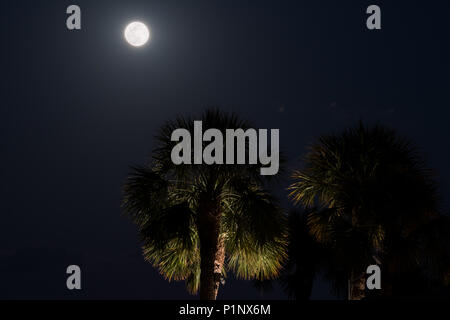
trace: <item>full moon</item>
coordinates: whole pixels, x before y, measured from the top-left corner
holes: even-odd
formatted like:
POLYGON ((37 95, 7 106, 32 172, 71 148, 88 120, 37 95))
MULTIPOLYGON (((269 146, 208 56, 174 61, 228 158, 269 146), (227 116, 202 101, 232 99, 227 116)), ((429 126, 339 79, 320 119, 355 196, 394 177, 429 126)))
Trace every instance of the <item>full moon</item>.
POLYGON ((130 22, 125 29, 124 35, 126 40, 129 44, 133 46, 138 47, 142 46, 147 43, 150 37, 150 32, 146 25, 144 23, 137 21, 133 22, 130 22))

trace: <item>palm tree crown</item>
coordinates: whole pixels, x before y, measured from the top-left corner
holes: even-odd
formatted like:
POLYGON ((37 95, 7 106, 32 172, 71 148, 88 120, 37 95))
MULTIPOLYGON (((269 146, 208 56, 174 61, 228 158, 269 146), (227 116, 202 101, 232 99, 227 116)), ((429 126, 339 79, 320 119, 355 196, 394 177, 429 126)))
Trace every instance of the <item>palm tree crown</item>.
MULTIPOLYGON (((157 137, 158 145, 152 155, 152 162, 146 166, 134 168, 125 185, 123 205, 126 211, 137 225, 143 241, 143 255, 169 280, 185 280, 188 292, 195 293, 200 290, 200 299, 216 299, 219 284, 226 275, 226 270, 233 270, 238 277, 246 279, 269 279, 277 276, 284 260, 286 243, 284 228, 285 218, 275 200, 265 188, 257 166, 253 165, 174 165, 171 160, 171 150, 177 143, 170 140, 174 129, 183 128, 193 133, 193 119, 179 117, 174 121, 168 122, 162 127, 157 137)), ((204 129, 215 128, 224 133, 226 129, 249 128, 248 124, 232 114, 228 114, 213 110, 208 110, 201 117, 204 129)))

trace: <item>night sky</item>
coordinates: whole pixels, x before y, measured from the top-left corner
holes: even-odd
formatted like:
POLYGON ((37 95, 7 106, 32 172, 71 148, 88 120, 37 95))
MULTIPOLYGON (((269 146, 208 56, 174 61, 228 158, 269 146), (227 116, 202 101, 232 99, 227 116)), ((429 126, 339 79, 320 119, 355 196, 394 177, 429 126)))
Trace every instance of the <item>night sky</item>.
MULTIPOLYGON (((0 299, 84 298, 93 299, 190 299, 182 283, 168 283, 142 258, 136 228, 121 210, 122 186, 131 165, 145 163, 150 157, 156 131, 163 123, 179 114, 199 114, 209 105, 236 112, 253 123, 256 128, 280 128, 280 146, 288 158, 288 170, 297 166, 299 158, 317 135, 342 129, 361 120, 388 125, 414 141, 422 150, 441 185, 443 212, 450 209, 450 127, 450 75, 449 1, 328 1, 166 0, 124 1, 2 0, 0 4, 1 57, 0 126, 0 299), (123 31, 127 23, 134 20, 146 22, 152 30, 152 39, 144 48, 134 49, 123 40, 123 31), (65 267, 77 263, 82 269, 82 291, 67 291, 65 267), (66 27, 66 8, 72 4, 80 5, 82 13, 82 31, 69 31, 66 27), (382 30, 369 31, 366 27, 366 7, 372 4, 380 5, 382 12, 382 30)), ((219 291, 219 299, 261 298, 250 282, 230 280, 219 291)), ((318 281, 312 298, 332 298, 325 283, 318 281)), ((289 180, 281 180, 278 193, 285 196, 289 180)), ((277 289, 264 298, 286 298, 284 293, 277 289)))

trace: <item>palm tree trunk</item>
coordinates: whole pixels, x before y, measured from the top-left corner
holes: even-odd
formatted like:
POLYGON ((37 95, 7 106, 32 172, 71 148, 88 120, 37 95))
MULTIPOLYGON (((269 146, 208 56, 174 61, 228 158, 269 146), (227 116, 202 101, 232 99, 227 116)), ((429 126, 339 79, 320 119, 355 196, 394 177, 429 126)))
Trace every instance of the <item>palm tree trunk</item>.
POLYGON ((361 300, 366 297, 365 296, 365 273, 357 272, 353 270, 352 269, 350 277, 348 281, 348 300, 361 300))
POLYGON ((222 271, 225 254, 223 241, 219 239, 220 229, 220 219, 221 215, 220 211, 215 209, 217 207, 210 204, 199 209, 198 226, 200 245, 200 270, 200 300, 215 300, 217 295, 218 289, 220 282, 220 274, 222 271))
MULTIPOLYGON (((362 300, 365 296, 365 284, 366 286, 365 277, 365 273, 356 271, 353 268, 350 273, 350 277, 348 281, 348 300, 362 300)), ((356 208, 352 208, 352 227, 358 227, 358 213, 356 208)))
POLYGON ((216 250, 214 266, 215 266, 214 270, 215 280, 215 295, 214 299, 218 298, 217 297, 218 291, 220 285, 225 257, 225 240, 224 236, 221 236, 218 242, 217 250, 216 250))

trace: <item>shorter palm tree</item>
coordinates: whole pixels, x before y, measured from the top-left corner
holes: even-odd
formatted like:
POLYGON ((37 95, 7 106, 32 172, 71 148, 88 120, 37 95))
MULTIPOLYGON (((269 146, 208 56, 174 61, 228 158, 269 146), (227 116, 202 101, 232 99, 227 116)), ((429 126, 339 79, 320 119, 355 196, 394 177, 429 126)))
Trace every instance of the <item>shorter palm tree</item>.
MULTIPOLYGON (((285 217, 274 198, 267 190, 256 165, 174 165, 171 159, 171 151, 177 143, 170 140, 174 129, 185 128, 193 135, 193 119, 180 118, 165 124, 157 137, 158 147, 154 150, 151 163, 143 167, 135 167, 126 182, 123 204, 126 211, 137 225, 142 239, 144 257, 156 267, 167 280, 184 280, 190 293, 200 292, 200 299, 216 299, 220 282, 225 278, 227 269, 234 271, 239 278, 250 279, 270 279, 278 276, 286 255, 285 217)), ((226 129, 249 128, 247 123, 238 119, 235 115, 223 113, 215 110, 208 110, 201 117, 204 130, 211 128, 219 129, 224 135, 226 129)))
MULTIPOLYGON (((294 183, 290 186, 291 196, 295 203, 308 207, 318 207, 307 215, 308 224, 310 232, 317 240, 332 250, 332 258, 339 275, 345 274, 348 280, 348 295, 350 299, 359 299, 365 296, 365 269, 372 264, 382 264, 385 273, 394 273, 399 267, 398 257, 403 256, 402 265, 406 265, 406 257, 403 253, 408 252, 409 269, 427 275, 425 261, 433 261, 434 275, 442 275, 448 266, 448 247, 440 247, 432 238, 430 233, 424 237, 424 231, 443 218, 438 212, 436 186, 432 178, 431 171, 426 168, 416 149, 405 139, 400 137, 392 130, 381 126, 367 127, 361 123, 357 126, 346 130, 340 134, 321 136, 304 159, 305 167, 293 173, 294 183)), ((342 288, 341 276, 339 276, 338 286, 342 288)))
POLYGON ((283 289, 288 293, 289 297, 300 300, 306 300, 310 298, 312 292, 313 284, 316 278, 322 270, 325 264, 325 261, 328 255, 325 248, 309 233, 309 228, 307 224, 307 220, 308 212, 290 211, 288 218, 288 237, 289 241, 288 252, 288 259, 284 267, 280 280, 283 289))

